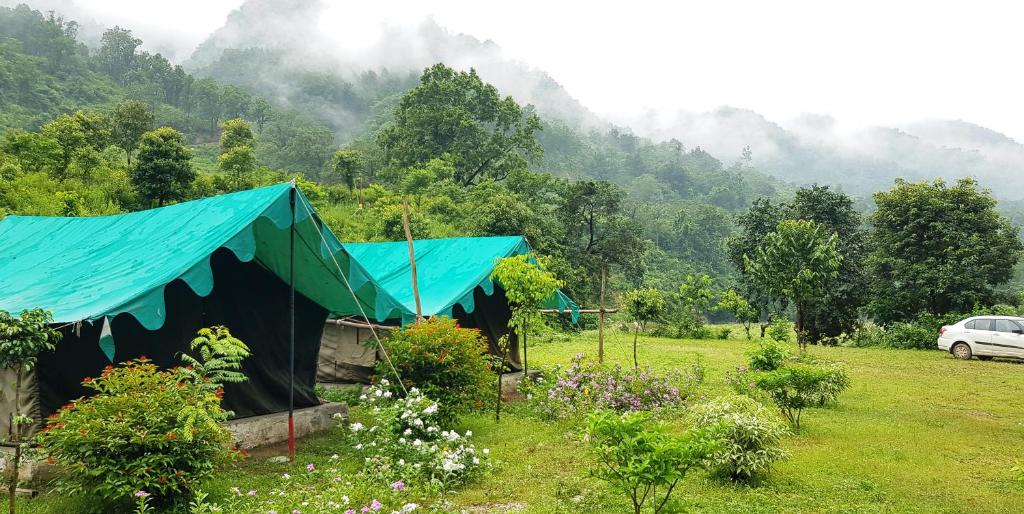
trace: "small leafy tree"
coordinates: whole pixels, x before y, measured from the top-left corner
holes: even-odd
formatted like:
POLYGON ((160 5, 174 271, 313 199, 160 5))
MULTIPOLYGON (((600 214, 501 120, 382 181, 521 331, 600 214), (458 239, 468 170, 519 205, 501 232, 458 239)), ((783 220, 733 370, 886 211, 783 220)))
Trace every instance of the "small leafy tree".
POLYGON ((117 104, 111 114, 111 129, 113 142, 125 152, 128 165, 131 166, 131 155, 139 145, 143 134, 153 128, 154 116, 145 103, 135 100, 131 100, 117 104))
POLYGON ((749 301, 732 288, 722 293, 716 307, 717 310, 729 312, 738 321, 742 324, 746 336, 748 340, 752 338, 751 331, 752 324, 759 320, 758 311, 749 302, 749 301))
POLYGON ((704 274, 698 276, 688 275, 679 288, 678 295, 683 307, 684 321, 685 325, 693 335, 700 336, 704 334, 704 326, 706 322, 706 313, 711 306, 714 298, 713 286, 714 282, 708 275, 704 274))
POLYGON ((652 288, 642 288, 628 292, 623 299, 623 307, 629 319, 634 322, 635 326, 633 344, 634 369, 639 370, 637 354, 637 343, 639 331, 645 330, 647 322, 660 318, 664 311, 666 303, 663 296, 659 290, 652 288))
POLYGON ((836 278, 842 257, 838 250, 838 240, 835 234, 828 234, 823 226, 812 221, 802 220, 784 220, 778 224, 776 232, 768 234, 753 256, 744 255, 745 272, 758 287, 774 296, 786 297, 795 304, 797 317, 796 326, 798 343, 801 349, 806 349, 807 337, 804 323, 809 309, 816 298, 820 297, 830 281, 836 278))
POLYGON ((198 357, 183 353, 180 358, 188 366, 182 371, 185 375, 190 376, 196 382, 204 385, 206 389, 214 391, 222 385, 228 383, 241 383, 247 380, 245 374, 239 371, 244 360, 250 356, 250 352, 246 344, 231 335, 229 329, 223 326, 200 329, 190 344, 190 348, 198 357))
POLYGON ((22 426, 31 424, 35 421, 22 415, 20 408, 20 396, 23 377, 34 368, 41 353, 53 350, 61 337, 60 333, 50 327, 53 315, 48 311, 36 309, 22 311, 21 316, 13 316, 5 311, 0 311, 0 367, 13 370, 16 375, 14 393, 14 410, 11 421, 11 442, 16 445, 13 463, 8 468, 9 481, 8 485, 9 505, 9 512, 13 514, 16 510, 15 498, 22 451, 21 440, 22 426))
MULTIPOLYGON (((541 315, 537 308, 539 304, 554 294, 562 284, 554 275, 543 268, 543 259, 535 257, 531 254, 522 254, 499 259, 492 272, 491 278, 499 283, 504 290, 509 302, 512 313, 508 324, 510 329, 519 336, 519 340, 524 340, 527 328, 531 321, 539 321, 541 315)), ((498 370, 499 391, 496 408, 500 409, 500 389, 501 374, 505 365, 506 351, 502 349, 500 366, 498 370)), ((524 341, 524 357, 527 349, 524 341)))
POLYGON ((142 196, 148 200, 157 202, 159 207, 167 202, 184 198, 188 188, 197 176, 191 164, 192 152, 184 145, 184 134, 168 127, 163 127, 143 134, 136 162, 131 174, 132 183, 142 196))
POLYGON ((710 435, 714 431, 691 431, 681 436, 668 435, 666 423, 653 421, 645 413, 631 413, 620 415, 606 411, 596 411, 588 417, 588 433, 591 449, 600 466, 590 471, 593 475, 608 482, 611 487, 628 495, 632 503, 634 514, 640 514, 649 500, 655 514, 664 511, 677 484, 691 469, 701 467, 706 458, 710 456, 721 443, 710 435))
POLYGON ((791 363, 774 370, 758 374, 755 380, 757 387, 767 393, 777 405, 783 415, 794 429, 799 431, 802 412, 805 408, 818 406, 822 405, 822 395, 826 393, 832 378, 830 369, 811 364, 801 363, 791 363))

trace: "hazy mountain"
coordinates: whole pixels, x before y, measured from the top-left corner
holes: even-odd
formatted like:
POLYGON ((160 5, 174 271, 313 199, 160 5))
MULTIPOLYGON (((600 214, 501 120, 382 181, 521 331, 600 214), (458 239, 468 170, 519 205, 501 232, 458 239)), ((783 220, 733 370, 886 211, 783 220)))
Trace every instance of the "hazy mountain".
POLYGON ((689 146, 700 146, 725 161, 740 155, 744 147, 751 147, 754 165, 761 171, 797 184, 816 183, 833 184, 854 194, 863 195, 889 187, 896 176, 911 180, 939 178, 950 180, 972 175, 1001 198, 1020 198, 1024 196, 1024 146, 1003 134, 962 121, 935 120, 912 123, 902 127, 870 127, 852 131, 839 130, 837 121, 828 116, 806 115, 783 124, 775 123, 752 111, 730 107, 722 107, 708 112, 677 112, 670 115, 651 113, 619 121, 632 127, 640 134, 656 140, 676 139, 689 146))
MULTIPOLYGON (((322 28, 321 23, 326 7, 322 2, 305 0, 250 0, 229 15, 226 23, 199 46, 185 65, 198 74, 257 88, 261 94, 287 100, 296 94, 297 79, 315 76, 321 81, 340 80, 370 103, 395 91, 386 91, 382 95, 365 89, 376 85, 380 74, 388 75, 392 85, 410 87, 423 69, 439 61, 460 69, 475 68, 482 78, 522 103, 534 105, 540 114, 558 118, 573 126, 589 128, 604 126, 604 122, 573 98, 551 76, 524 63, 506 58, 497 44, 463 34, 452 33, 428 17, 413 28, 381 25, 379 34, 368 40, 356 41, 344 37, 345 27, 322 28), (361 84, 368 74, 373 75, 372 85, 361 84)), ((359 23, 372 24, 373 20, 358 20, 359 23)))

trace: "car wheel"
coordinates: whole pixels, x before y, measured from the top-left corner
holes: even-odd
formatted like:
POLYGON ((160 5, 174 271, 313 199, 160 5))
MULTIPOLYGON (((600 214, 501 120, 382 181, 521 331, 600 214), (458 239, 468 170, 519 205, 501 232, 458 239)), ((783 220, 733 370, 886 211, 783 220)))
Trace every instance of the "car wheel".
POLYGON ((958 343, 953 346, 952 350, 952 354, 958 359, 965 360, 970 360, 972 356, 972 351, 968 344, 964 343, 958 343))
POLYGON ((991 356, 978 356, 978 359, 984 361, 989 361, 993 359, 993 357, 991 356))

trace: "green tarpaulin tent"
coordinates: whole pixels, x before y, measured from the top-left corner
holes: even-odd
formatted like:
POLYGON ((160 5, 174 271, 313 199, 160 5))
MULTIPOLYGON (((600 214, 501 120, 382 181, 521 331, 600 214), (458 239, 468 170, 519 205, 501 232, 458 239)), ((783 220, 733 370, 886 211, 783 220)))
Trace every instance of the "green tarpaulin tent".
MULTIPOLYGON (((0 309, 16 313, 24 309, 50 309, 64 336, 55 353, 42 355, 27 396, 35 404, 25 411, 40 419, 68 401, 89 392, 80 386, 81 379, 98 375, 105 365, 146 355, 162 367, 174 366, 198 328, 222 323, 251 347, 253 355, 242 364, 249 381, 226 386, 225 405, 240 417, 282 411, 293 405, 304 407, 318 404, 314 391, 317 358, 324 322, 330 313, 386 315, 404 307, 375 284, 320 221, 305 196, 291 184, 287 183, 123 215, 83 218, 9 216, 0 221, 0 309), (289 283, 294 231, 295 303, 292 307, 289 283), (110 331, 116 344, 102 347, 100 341, 110 331), (340 269, 353 274, 354 295, 340 269), (294 354, 294 386, 289 362, 294 354), (294 311, 295 333, 291 335, 291 315, 294 311)), ((0 412, 10 407, 0 397, 0 412)))
MULTIPOLYGON (((413 244, 422 312, 424 316, 452 316, 454 306, 459 305, 468 313, 474 312, 474 292, 478 287, 488 296, 492 294, 495 286, 490 276, 498 259, 531 252, 530 246, 524 236, 496 236, 492 237, 466 237, 414 240, 413 244)), ((381 287, 389 293, 389 297, 398 301, 400 307, 383 317, 378 315, 378 321, 399 318, 405 323, 413 321, 416 314, 407 241, 371 243, 344 243, 344 248, 352 256, 350 276, 359 277, 364 270, 381 287)), ((540 307, 559 309, 572 315, 574 322, 578 317, 579 306, 559 290, 540 307)))
MULTIPOLYGON (((289 276, 290 184, 287 183, 122 215, 82 218, 7 216, 0 224, 0 309, 13 312, 40 307, 52 310, 56 323, 91 321, 127 313, 149 330, 159 329, 165 320, 164 286, 179 278, 200 296, 207 296, 214 286, 209 257, 221 247, 231 251, 241 262, 256 260, 283 280, 289 276)), ((305 197, 299 191, 296 210, 296 290, 332 312, 356 314, 360 309, 343 283, 331 258, 332 253, 343 270, 349 270, 362 307, 379 317, 403 309, 401 304, 376 289, 357 263, 353 263, 327 228, 322 228, 328 243, 321 240, 319 222, 305 197)))
MULTIPOLYGON (((498 354, 497 339, 509 332, 507 325, 511 312, 503 291, 489 278, 498 259, 530 252, 528 241, 523 236, 499 236, 495 237, 468 237, 414 240, 413 244, 422 314, 426 316, 445 316, 455 318, 463 327, 478 328, 489 341, 491 353, 498 354)), ((392 299, 398 301, 399 307, 381 316, 382 311, 378 310, 377 322, 401 324, 415 321, 416 311, 407 241, 371 243, 344 243, 344 249, 352 256, 350 276, 360 279, 363 272, 392 299)), ((327 325, 322 343, 317 380, 324 382, 366 382, 372 372, 374 351, 365 345, 371 341, 368 330, 361 330, 350 325, 327 325)), ((575 323, 579 313, 579 306, 559 290, 540 307, 557 309, 571 316, 575 323)), ((511 333, 509 359, 513 369, 521 369, 517 339, 511 333)))

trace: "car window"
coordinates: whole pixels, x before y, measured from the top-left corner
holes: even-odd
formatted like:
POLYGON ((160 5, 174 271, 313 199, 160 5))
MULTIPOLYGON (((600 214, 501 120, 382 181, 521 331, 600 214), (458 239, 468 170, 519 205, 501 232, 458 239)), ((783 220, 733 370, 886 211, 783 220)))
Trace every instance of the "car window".
POLYGON ((965 323, 965 328, 968 329, 976 329, 976 326, 977 320, 971 320, 965 323))
MULTIPOLYGON (((977 330, 993 330, 992 325, 994 320, 988 319, 980 319, 971 321, 975 324, 973 328, 977 330)), ((968 329, 973 327, 967 326, 968 329)))
POLYGON ((1011 320, 1003 319, 996 319, 995 322, 995 330, 999 332, 1011 333, 1015 330, 1020 330, 1020 326, 1015 322, 1011 320))

